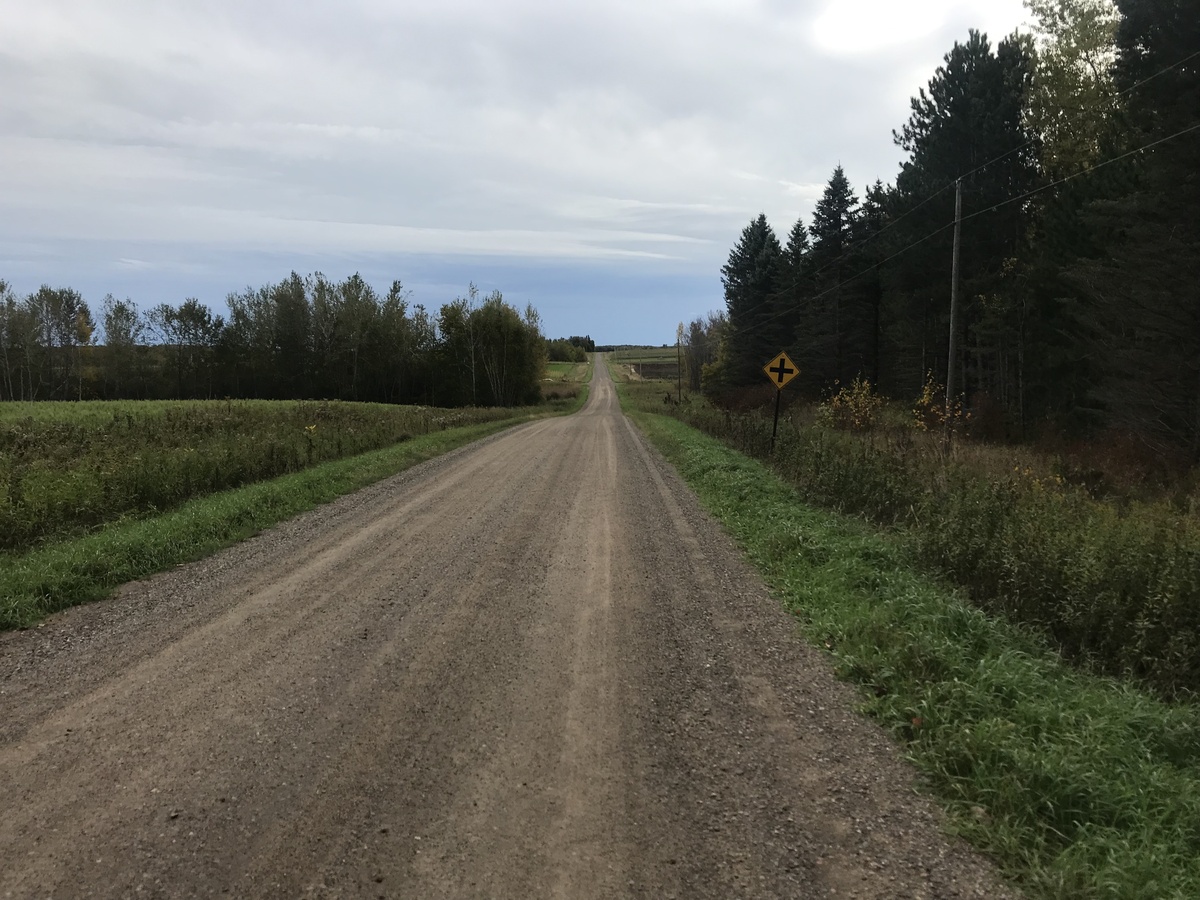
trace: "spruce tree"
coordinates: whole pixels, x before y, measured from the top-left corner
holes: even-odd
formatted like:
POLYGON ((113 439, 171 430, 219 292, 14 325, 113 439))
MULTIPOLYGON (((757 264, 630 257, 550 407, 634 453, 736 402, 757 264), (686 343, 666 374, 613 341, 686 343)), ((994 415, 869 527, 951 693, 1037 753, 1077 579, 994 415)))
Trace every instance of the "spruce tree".
POLYGON ((738 386, 756 383, 763 378, 761 368, 783 347, 779 346, 780 336, 774 302, 779 285, 783 256, 782 247, 763 213, 746 226, 721 271, 728 317, 728 323, 720 365, 720 379, 728 386, 738 386))
MULTIPOLYGON (((776 334, 781 349, 786 349, 796 362, 802 362, 797 357, 800 352, 794 338, 807 304, 811 302, 813 293, 811 248, 805 220, 801 216, 792 226, 783 249, 779 275, 780 282, 775 296, 772 329, 776 334)), ((801 363, 802 375, 806 366, 801 363)))
POLYGON ((1200 19, 1193 4, 1174 0, 1118 0, 1122 18, 1117 31, 1116 87, 1125 93, 1128 132, 1123 148, 1130 149, 1158 144, 1137 158, 1124 188, 1089 206, 1086 216, 1103 251, 1075 266, 1070 278, 1091 303, 1096 327, 1094 354, 1105 361, 1104 377, 1092 396, 1102 404, 1110 423, 1135 432, 1159 451, 1172 446, 1184 448, 1193 461, 1200 461, 1200 239, 1200 132, 1195 129, 1200 100, 1200 19))
POLYGON ((1031 190, 1038 181, 1039 144, 1029 129, 1026 113, 1033 75, 1033 50, 1030 38, 1016 35, 1000 41, 994 53, 986 36, 972 29, 966 43, 956 43, 930 81, 911 102, 911 118, 893 137, 910 154, 896 179, 895 212, 905 220, 898 238, 911 247, 891 270, 892 285, 902 296, 896 300, 908 306, 905 318, 918 324, 909 334, 897 366, 910 373, 910 390, 917 391, 927 369, 944 379, 948 339, 951 245, 956 179, 963 178, 963 215, 979 214, 964 227, 961 247, 962 335, 967 374, 963 389, 968 395, 995 382, 996 371, 1007 373, 1006 356, 1012 343, 1012 334, 990 334, 986 339, 976 330, 985 302, 1013 303, 1014 280, 1008 277, 1012 259, 1020 256, 1029 239, 1029 204, 1006 202, 1031 190))
POLYGON ((878 180, 868 189, 852 229, 853 244, 850 265, 854 280, 850 292, 852 307, 850 343, 852 367, 857 375, 865 377, 878 387, 881 373, 881 343, 883 288, 879 266, 885 257, 884 248, 878 237, 885 225, 888 194, 882 182, 878 180))
POLYGON ((812 238, 811 263, 814 294, 800 318, 796 339, 810 369, 810 381, 825 389, 848 375, 845 335, 847 320, 842 284, 850 274, 848 255, 858 208, 858 200, 842 167, 837 165, 814 211, 810 232, 812 238))

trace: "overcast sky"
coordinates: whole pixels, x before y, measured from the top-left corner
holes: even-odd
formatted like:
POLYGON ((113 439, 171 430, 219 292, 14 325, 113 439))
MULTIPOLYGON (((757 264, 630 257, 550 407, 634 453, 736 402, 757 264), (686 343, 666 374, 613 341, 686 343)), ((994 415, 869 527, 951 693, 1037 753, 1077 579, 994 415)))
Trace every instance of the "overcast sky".
POLYGON ((839 161, 859 194, 873 180, 893 181, 902 155, 890 137, 948 49, 976 26, 995 42, 1029 18, 1019 0, 558 0, 436 0, 254 0, 0 0, 0 277, 25 293, 44 283, 78 288, 96 310, 105 292, 148 306, 195 296, 221 312, 228 292, 318 270, 338 279, 357 271, 381 289, 399 278, 417 301, 435 309, 475 284, 540 309, 549 336, 588 333, 602 342, 673 342, 675 323, 723 306, 719 270, 743 227, 761 210, 782 238, 800 214, 806 218, 839 161))

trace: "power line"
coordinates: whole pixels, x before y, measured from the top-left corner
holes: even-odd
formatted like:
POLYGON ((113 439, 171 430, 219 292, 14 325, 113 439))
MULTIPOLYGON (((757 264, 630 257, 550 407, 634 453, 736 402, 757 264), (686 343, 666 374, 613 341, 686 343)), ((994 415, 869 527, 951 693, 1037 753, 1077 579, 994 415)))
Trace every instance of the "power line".
POLYGON ((1100 169, 1129 157, 1149 150, 1161 144, 1194 131, 1200 130, 1200 121, 1171 135, 1156 140, 1107 160, 1034 189, 1018 196, 1007 199, 987 208, 963 217, 963 221, 994 211, 1000 208, 1026 199, 1044 191, 1100 169))
MULTIPOLYGON (((854 246, 853 250, 858 251, 951 188, 962 178, 966 179, 1007 158, 1013 154, 1034 146, 1037 142, 1035 138, 980 165, 963 175, 951 180, 916 205, 871 234, 860 243, 854 246)), ((1010 199, 964 217, 963 221, 1036 194, 1123 158, 1154 146, 1150 144, 1122 156, 1055 181, 1031 191, 1017 198, 1010 199)), ((1112 95, 1114 100, 1135 90, 1150 81, 1200 56, 1200 51, 1196 51, 1112 95)), ((804 281, 798 280, 791 284, 768 294, 760 301, 745 311, 749 313, 799 287, 804 281)), ((848 258, 851 252, 847 250, 804 277, 813 279, 848 258)), ((946 226, 910 245, 906 250, 945 230, 946 226)), ((1169 140, 1191 129, 1186 130, 1163 140, 1169 140)), ((770 321, 782 314, 778 314, 762 321, 770 321)), ((825 291, 812 299, 824 296, 825 291)), ((887 259, 894 259, 897 253, 887 259)))
MULTIPOLYGON (((810 302, 820 299, 855 281, 873 269, 880 267, 893 260, 919 245, 935 237, 953 226, 955 222, 951 222, 920 238, 910 243, 900 250, 868 268, 851 276, 838 284, 808 298, 810 302)), ((791 310, 782 310, 754 324, 730 331, 730 335, 741 334, 761 325, 775 320, 791 310)), ((770 297, 780 296, 780 291, 770 297)))
POLYGON ((1137 88, 1175 68, 1181 66, 1195 58, 1200 57, 1200 51, 1195 51, 1182 59, 1154 73, 1122 91, 1117 93, 1115 96, 1120 96, 1137 88))
MULTIPOLYGON (((941 194, 955 183, 951 182, 897 218, 888 222, 885 226, 870 235, 861 243, 854 245, 853 250, 857 251, 888 230, 896 225, 941 194)), ((797 280, 791 284, 768 294, 760 301, 745 311, 750 312, 779 297, 784 295, 802 284, 803 280, 797 280)), ((804 278, 814 278, 851 256, 851 250, 846 250, 814 271, 807 274, 804 278)), ((764 321, 770 321, 772 317, 764 321)))
MULTIPOLYGON (((1167 136, 1155 140, 1097 164, 1090 166, 1050 183, 962 217, 963 222, 996 210, 1007 205, 1025 200, 1035 195, 1068 182, 1192 132, 1200 130, 1200 121, 1167 136)), ((909 244, 882 260, 840 282, 836 285, 808 298, 809 303, 818 300, 854 282, 868 273, 883 266, 953 227, 955 222, 951 221, 909 244)), ((778 319, 792 310, 782 310, 751 325, 729 331, 728 335, 739 335, 778 319)), ((798 282, 789 287, 772 293, 746 312, 750 312, 797 286, 798 282)), ((849 251, 840 256, 836 262, 849 257, 849 251)))
MULTIPOLYGON (((1111 98, 1114 101, 1168 72, 1185 64, 1200 55, 1200 51, 1196 51, 1122 90, 1114 93, 1111 98)), ((1032 139, 980 165, 960 177, 967 179, 1014 154, 1030 148, 1037 144, 1037 139, 1032 139)), ((936 193, 941 193, 953 185, 959 179, 955 178, 945 185, 936 193)), ((1072 108, 1079 112, 1082 108, 1072 108)))

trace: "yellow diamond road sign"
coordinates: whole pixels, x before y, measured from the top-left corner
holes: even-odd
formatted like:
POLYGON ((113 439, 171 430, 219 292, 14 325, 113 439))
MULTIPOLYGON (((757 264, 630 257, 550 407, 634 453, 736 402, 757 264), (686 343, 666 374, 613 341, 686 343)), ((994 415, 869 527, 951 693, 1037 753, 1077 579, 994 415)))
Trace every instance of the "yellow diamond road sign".
POLYGON ((784 351, 764 366, 764 370, 775 386, 780 390, 798 374, 798 369, 784 351))

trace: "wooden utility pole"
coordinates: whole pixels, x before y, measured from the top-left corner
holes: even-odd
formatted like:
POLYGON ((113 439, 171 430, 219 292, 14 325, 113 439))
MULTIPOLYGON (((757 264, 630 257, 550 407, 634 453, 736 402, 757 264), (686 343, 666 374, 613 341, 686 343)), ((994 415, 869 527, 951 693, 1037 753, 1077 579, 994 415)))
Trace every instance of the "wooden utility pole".
POLYGON ((685 331, 683 323, 681 321, 677 327, 677 401, 681 404, 683 399, 682 390, 682 345, 685 331))
POLYGON ((961 177, 956 180, 955 213, 952 259, 952 275, 948 364, 946 388, 946 424, 950 427, 954 410, 954 404, 959 388, 957 383, 959 347, 959 261, 962 208, 962 181, 961 177))

